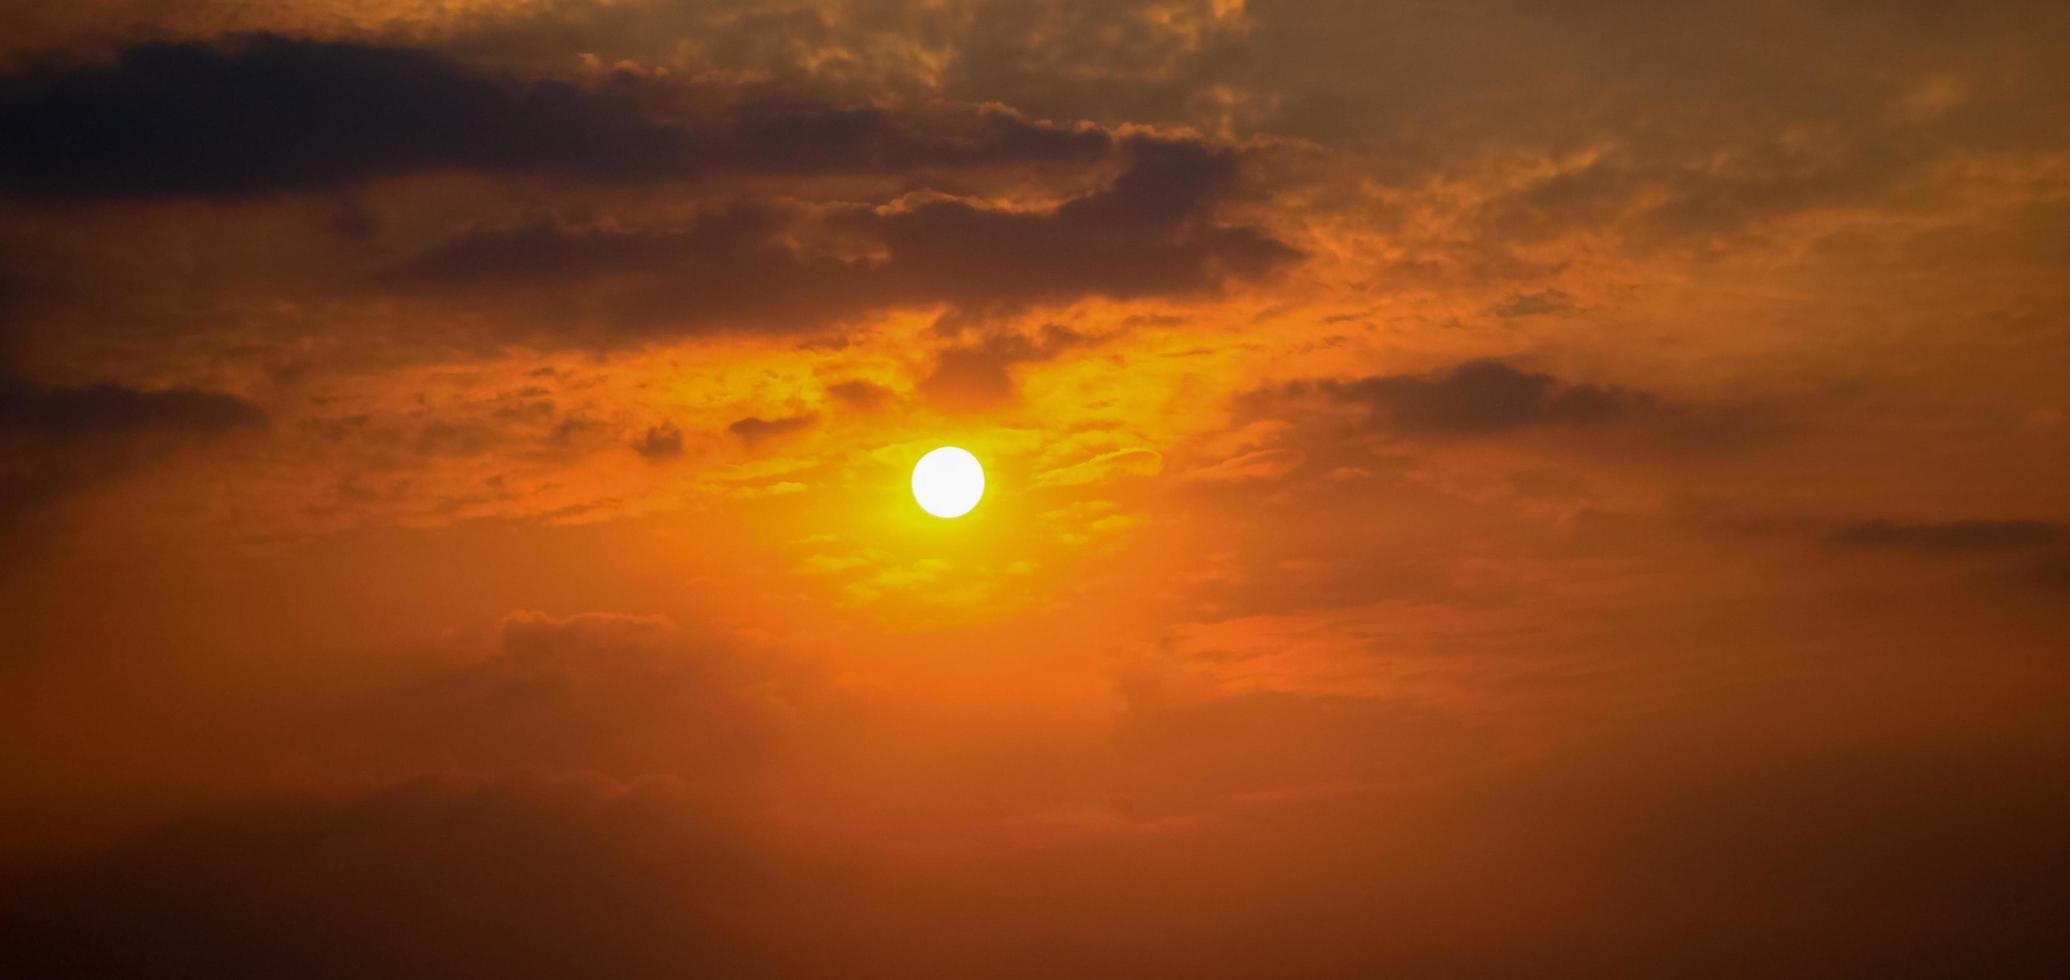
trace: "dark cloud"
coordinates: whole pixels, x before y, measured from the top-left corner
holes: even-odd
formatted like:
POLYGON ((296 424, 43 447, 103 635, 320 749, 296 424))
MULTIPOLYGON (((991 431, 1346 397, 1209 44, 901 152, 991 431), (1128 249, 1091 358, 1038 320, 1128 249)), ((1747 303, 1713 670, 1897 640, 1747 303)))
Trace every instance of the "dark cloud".
POLYGON ((1377 376, 1349 382, 1320 382, 1317 389, 1336 400, 1370 406, 1374 422, 1410 432, 1456 435, 1480 434, 1533 426, 1589 426, 1615 421, 1652 408, 1658 402, 1648 394, 1614 386, 1565 383, 1548 374, 1522 370, 1500 360, 1473 360, 1436 373, 1377 376))
POLYGON ((217 432, 262 421, 263 413, 254 405, 230 394, 196 389, 145 390, 109 384, 86 387, 46 387, 19 380, 0 378, 0 429, 60 436, 76 436, 157 431, 217 432))
MULTIPOLYGON (((1497 359, 1477 359, 1426 372, 1374 375, 1361 378, 1297 380, 1237 394, 1232 403, 1234 428, 1216 434, 1179 456, 1181 477, 1203 493, 1243 495, 1247 484, 1269 480, 1335 499, 1337 505, 1356 506, 1411 461, 1414 453, 1402 440, 1435 444, 1457 440, 1500 439, 1588 455, 1666 464, 1747 451, 1775 443, 1793 432, 1777 406, 1756 401, 1680 402, 1622 384, 1573 382, 1497 359)), ((1358 554, 1342 554, 1332 560, 1349 567, 1364 562, 1358 554)), ((1431 543, 1439 552, 1458 546, 1456 537, 1431 543)), ((1390 562, 1400 558, 1399 550, 1390 545, 1390 562)), ((1510 485, 1504 492, 1532 494, 1510 485)))
POLYGON ((872 263, 797 249, 792 240, 812 227, 813 216, 795 207, 738 201, 703 214, 685 227, 655 232, 573 228, 549 225, 477 232, 438 246, 393 270, 385 283, 400 293, 432 302, 452 300, 505 313, 498 328, 536 342, 603 347, 727 329, 800 331, 907 299, 903 284, 872 263))
POLYGON ((799 415, 769 419, 754 417, 741 418, 729 424, 726 430, 750 447, 755 447, 770 441, 802 433, 817 424, 817 416, 812 414, 799 415))
POLYGON ((185 388, 150 390, 107 384, 85 387, 52 387, 0 376, 0 527, 9 527, 23 517, 86 486, 122 475, 186 441, 258 425, 266 417, 258 406, 227 393, 185 388))
POLYGON ((428 51, 261 36, 214 44, 146 44, 126 50, 113 64, 49 69, 8 80, 0 96, 0 130, 9 136, 0 160, 0 182, 17 193, 50 198, 236 195, 321 186, 441 168, 554 173, 605 178, 656 176, 683 170, 691 145, 683 132, 652 121, 623 101, 560 82, 522 83, 474 71, 428 51))
POLYGON ((848 408, 860 411, 871 411, 888 405, 897 396, 890 389, 865 381, 853 380, 827 386, 827 393, 848 408))
POLYGON ((1495 316, 1506 319, 1571 312, 1576 308, 1572 298, 1562 290, 1548 288, 1543 290, 1513 294, 1490 310, 1495 316))
POLYGON ((649 428, 633 445, 634 450, 640 455, 650 460, 659 461, 675 458, 683 454, 683 438, 680 429, 672 423, 663 423, 649 428))
MULTIPOLYGON (((2039 145, 2061 152, 2065 110, 2063 61, 2066 13, 2047 4, 1996 2, 1917 15, 1880 4, 1834 3, 1806 9, 1697 3, 1645 9, 1599 2, 1545 4, 1500 0, 1475 5, 1472 20, 1455 22, 1402 3, 1325 3, 1253 0, 1239 8, 1186 3, 1152 19, 1135 4, 994 0, 937 14, 941 48, 956 54, 940 83, 960 98, 1000 100, 1039 114, 1070 118, 1170 122, 1303 137, 1335 147, 1373 147, 1357 177, 1431 204, 1430 182, 1485 176, 1487 160, 1502 159, 1503 189, 1462 213, 1477 252, 1588 231, 1652 255, 1663 246, 1700 248, 1717 241, 1756 245, 1775 222, 1829 209, 1912 199, 1937 169, 1974 152, 2039 145), (1922 118, 1904 111, 1912 92, 1939 74, 1958 81, 1946 104, 1922 118), (1558 172, 1533 179, 1513 164, 1522 160, 1560 162, 1558 172)), ((1440 264, 1460 235, 1389 244, 1440 264)), ((916 4, 889 4, 917 21, 916 4)))
POLYGON ((744 200, 711 210, 684 227, 651 231, 537 225, 469 234, 421 254, 390 271, 388 285, 421 296, 458 291, 486 303, 523 298, 510 312, 565 341, 602 344, 714 329, 739 328, 796 331, 887 307, 946 304, 962 309, 990 310, 1097 295, 1124 298, 1204 292, 1233 279, 1259 278, 1294 260, 1300 253, 1255 228, 1219 224, 1213 219, 1220 204, 1239 192, 1240 155, 1232 148, 1138 136, 1127 143, 1128 166, 1111 185, 1047 210, 1016 210, 972 200, 934 196, 884 207, 842 206, 827 208, 744 200))
POLYGON ((2040 561, 2029 570, 2028 579, 2033 584, 2042 587, 2060 589, 2070 589, 2070 551, 2065 551, 2040 561))
POLYGON ((1940 522, 1906 522, 1887 520, 1875 520, 1846 525, 1831 532, 1827 539, 1837 546, 1862 549, 1890 549, 1935 552, 1963 552, 2019 550, 2045 547, 2061 541, 2065 536, 2062 525, 2038 521, 1963 520, 1940 522))
POLYGON ((1044 327, 1036 338, 1017 334, 994 335, 974 344, 942 350, 930 374, 919 385, 920 392, 932 402, 951 408, 980 409, 1010 401, 1015 391, 1011 369, 1017 365, 1053 359, 1068 350, 1089 343, 1089 338, 1053 323, 1044 327))
POLYGON ((128 48, 111 63, 47 67, 0 81, 0 186, 25 196, 54 199, 234 196, 323 187, 447 168, 497 174, 533 173, 606 181, 670 178, 729 168, 760 173, 897 172, 936 166, 963 167, 1013 162, 1096 161, 1110 154, 1115 139, 1104 129, 1037 123, 1001 107, 947 105, 909 112, 759 94, 745 89, 616 78, 590 85, 523 79, 475 68, 425 49, 259 35, 208 43, 154 43, 128 48))
POLYGON ((1110 131, 1089 125, 1068 126, 1034 121, 997 104, 939 106, 900 113, 877 107, 837 106, 799 97, 749 99, 732 112, 699 158, 712 166, 752 171, 805 174, 839 172, 896 173, 935 167, 967 167, 1012 163, 1091 162, 1106 158, 1118 142, 1110 131))
POLYGON ((393 272, 391 281, 407 287, 578 279, 607 273, 623 275, 650 271, 685 256, 753 247, 756 238, 771 235, 778 229, 777 215, 764 209, 741 207, 708 215, 688 230, 670 233, 571 230, 545 223, 473 233, 438 246, 415 257, 393 272))
POLYGON ((892 250, 893 262, 939 285, 950 298, 966 303, 1029 301, 1095 293, 1122 299, 1200 291, 1226 278, 1255 278, 1299 257, 1299 252, 1255 228, 1217 225, 1211 220, 1216 205, 1239 191, 1241 157, 1234 151, 1196 142, 1141 138, 1129 142, 1130 165, 1109 188, 1068 201, 1049 212, 1019 212, 978 207, 962 201, 933 201, 864 222, 892 250))

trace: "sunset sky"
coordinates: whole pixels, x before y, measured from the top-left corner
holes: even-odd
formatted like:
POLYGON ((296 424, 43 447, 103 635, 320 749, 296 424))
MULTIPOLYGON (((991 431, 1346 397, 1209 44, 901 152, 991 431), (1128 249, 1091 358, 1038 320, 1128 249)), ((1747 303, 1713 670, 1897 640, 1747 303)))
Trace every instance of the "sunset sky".
POLYGON ((2063 977, 2070 953, 2070 5, 2048 0, 1636 4, 1589 0, 741 0, 100 0, 8 5, 0 33, 0 977, 392 978, 2063 977), (908 480, 922 453, 953 444, 984 464, 983 502, 952 521, 921 511, 908 480))

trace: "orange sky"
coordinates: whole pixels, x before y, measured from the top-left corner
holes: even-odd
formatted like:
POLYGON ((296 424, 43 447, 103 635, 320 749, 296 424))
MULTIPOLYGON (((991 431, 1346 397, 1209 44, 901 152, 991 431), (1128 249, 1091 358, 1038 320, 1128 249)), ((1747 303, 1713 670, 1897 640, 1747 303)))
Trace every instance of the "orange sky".
POLYGON ((2055 3, 1428 4, 1060 1, 241 3, 47 4, 0 14, 0 907, 0 976, 404 977, 2061 976, 2070 877, 2070 278, 2070 11, 2055 3), (947 443, 984 461, 989 493, 967 518, 938 521, 912 504, 912 462, 947 443))

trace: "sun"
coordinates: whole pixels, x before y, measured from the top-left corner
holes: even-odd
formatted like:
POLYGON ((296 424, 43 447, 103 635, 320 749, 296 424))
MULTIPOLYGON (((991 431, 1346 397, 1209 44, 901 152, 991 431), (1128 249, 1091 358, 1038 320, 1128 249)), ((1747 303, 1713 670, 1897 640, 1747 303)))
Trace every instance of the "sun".
POLYGON ((912 475, 912 491, 919 506, 928 513, 941 518, 955 518, 966 514, 976 506, 984 492, 985 482, 983 469, 976 457, 966 450, 952 446, 944 446, 928 452, 915 465, 912 475))

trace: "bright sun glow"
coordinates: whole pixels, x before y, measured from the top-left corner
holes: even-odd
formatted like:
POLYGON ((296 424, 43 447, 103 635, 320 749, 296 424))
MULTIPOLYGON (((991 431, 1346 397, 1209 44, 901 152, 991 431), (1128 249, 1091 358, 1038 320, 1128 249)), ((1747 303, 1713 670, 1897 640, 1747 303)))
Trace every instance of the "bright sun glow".
POLYGON ((920 507, 932 515, 943 518, 955 518, 964 515, 976 506, 984 492, 984 473, 979 461, 968 451, 952 446, 945 446, 931 451, 922 457, 914 467, 912 478, 913 494, 920 507))

